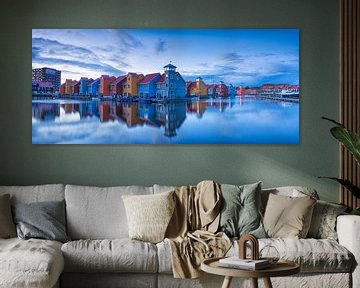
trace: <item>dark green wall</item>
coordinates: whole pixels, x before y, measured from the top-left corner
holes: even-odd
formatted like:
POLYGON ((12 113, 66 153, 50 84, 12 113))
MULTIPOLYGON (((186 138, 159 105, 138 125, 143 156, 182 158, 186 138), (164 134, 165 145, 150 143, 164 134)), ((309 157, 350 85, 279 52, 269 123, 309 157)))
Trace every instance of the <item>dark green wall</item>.
POLYGON ((122 1, 88 0, 74 1, 30 0, 26 1, 2 0, 0 12, 0 65, 1 69, 0 86, 0 185, 21 185, 41 183, 72 183, 94 185, 118 185, 141 184, 150 185, 154 183, 177 185, 195 183, 203 179, 214 179, 222 183, 245 183, 262 179, 265 187, 280 185, 306 185, 315 187, 324 200, 338 201, 338 185, 325 180, 317 179, 318 175, 338 175, 338 146, 328 132, 330 125, 319 118, 323 115, 338 119, 338 61, 338 0, 227 0, 176 0, 132 0, 122 1), (301 99, 300 104, 300 145, 94 145, 31 145, 31 28, 121 28, 125 27, 135 28, 170 27, 279 28, 301 28, 300 67, 301 99))

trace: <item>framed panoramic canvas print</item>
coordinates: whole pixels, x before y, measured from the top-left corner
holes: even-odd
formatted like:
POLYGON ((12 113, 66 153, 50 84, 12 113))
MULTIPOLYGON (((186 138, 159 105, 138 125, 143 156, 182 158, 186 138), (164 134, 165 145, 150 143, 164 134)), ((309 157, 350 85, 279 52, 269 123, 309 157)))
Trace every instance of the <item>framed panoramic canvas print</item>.
POLYGON ((32 143, 37 144, 295 144, 299 143, 299 29, 32 29, 32 143))

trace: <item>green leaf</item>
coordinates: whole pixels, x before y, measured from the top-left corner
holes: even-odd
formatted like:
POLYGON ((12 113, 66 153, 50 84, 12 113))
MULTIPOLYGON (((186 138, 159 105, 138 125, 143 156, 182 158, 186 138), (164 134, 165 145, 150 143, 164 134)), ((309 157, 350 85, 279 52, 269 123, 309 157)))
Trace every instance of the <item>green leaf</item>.
POLYGON ((360 164, 360 136, 354 132, 353 132, 349 130, 342 124, 332 119, 326 117, 322 117, 322 119, 324 119, 333 123, 337 125, 336 127, 331 128, 330 133, 339 141, 351 152, 355 159, 359 166, 360 164))
POLYGON ((342 127, 336 126, 338 127, 334 127, 330 130, 333 136, 343 144, 353 155, 355 159, 358 163, 360 166, 360 136, 355 133, 351 131, 350 131, 344 127, 342 127))
POLYGON ((356 198, 360 198, 360 188, 354 185, 351 181, 344 179, 342 179, 334 177, 317 177, 320 178, 324 178, 333 180, 338 182, 339 183, 351 192, 356 198))

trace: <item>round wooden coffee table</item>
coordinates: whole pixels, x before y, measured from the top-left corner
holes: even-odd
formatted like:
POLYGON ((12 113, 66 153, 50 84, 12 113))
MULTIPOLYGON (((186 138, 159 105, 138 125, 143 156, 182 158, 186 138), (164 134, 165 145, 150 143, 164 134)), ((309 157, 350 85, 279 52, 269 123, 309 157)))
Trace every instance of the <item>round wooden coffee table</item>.
POLYGON ((266 288, 272 288, 270 277, 274 277, 287 276, 299 273, 300 271, 300 266, 294 262, 286 260, 280 260, 269 268, 258 270, 248 270, 232 268, 225 267, 219 266, 218 260, 222 258, 212 258, 203 261, 201 265, 201 270, 208 273, 213 274, 225 276, 222 288, 229 288, 233 277, 252 278, 253 288, 258 288, 258 278, 263 278, 264 282, 266 288))

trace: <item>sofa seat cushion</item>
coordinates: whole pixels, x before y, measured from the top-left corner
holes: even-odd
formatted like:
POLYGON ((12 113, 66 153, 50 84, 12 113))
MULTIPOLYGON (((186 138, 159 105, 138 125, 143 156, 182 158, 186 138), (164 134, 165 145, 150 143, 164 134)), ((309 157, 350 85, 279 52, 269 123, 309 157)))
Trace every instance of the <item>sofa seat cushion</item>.
POLYGON ((122 272, 145 273, 156 273, 158 266, 156 246, 153 244, 124 238, 122 239, 86 240, 80 240, 68 242, 63 245, 61 249, 63 253, 65 262, 65 272, 122 272))
MULTIPOLYGON (((286 238, 268 238, 266 239, 259 239, 259 246, 260 250, 266 245, 274 246, 278 251, 280 255, 280 258, 294 261, 300 265, 302 273, 325 273, 332 272, 336 273, 345 272, 345 273, 350 272, 354 264, 353 255, 344 247, 334 240, 326 239, 308 239, 286 238)), ((159 273, 166 274, 172 273, 171 256, 171 249, 167 241, 165 241, 157 244, 159 264, 159 273)), ((227 256, 233 256, 238 255, 238 243, 236 240, 227 254, 227 256)))
POLYGON ((9 239, 0 239, 0 287, 50 287, 54 286, 63 270, 64 264, 64 260, 61 251, 61 243, 54 241, 36 239, 24 240, 16 238, 9 239))
MULTIPOLYGON (((278 252, 281 259, 285 259, 296 262, 300 265, 302 273, 312 272, 310 273, 346 272, 350 272, 354 264, 354 259, 352 254, 343 246, 342 246, 336 241, 328 239, 315 239, 309 238, 305 239, 293 238, 268 238, 266 239, 259 239, 259 247, 260 251, 266 245, 275 247, 278 252)), ((236 255, 238 250, 237 241, 228 253, 229 256, 236 255)))

